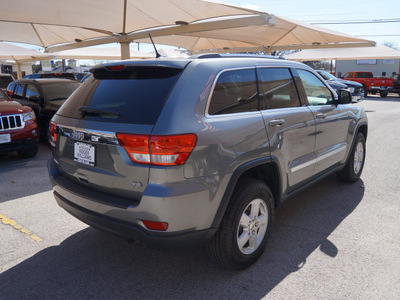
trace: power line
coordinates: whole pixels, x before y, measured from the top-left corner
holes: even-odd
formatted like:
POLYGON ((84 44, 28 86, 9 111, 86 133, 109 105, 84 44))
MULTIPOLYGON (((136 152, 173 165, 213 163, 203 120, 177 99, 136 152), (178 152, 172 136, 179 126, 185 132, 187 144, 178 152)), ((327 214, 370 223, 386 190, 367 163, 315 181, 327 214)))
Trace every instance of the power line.
POLYGON ((311 24, 315 25, 319 25, 326 24, 324 25, 333 24, 368 24, 385 23, 389 23, 400 22, 400 18, 395 18, 393 19, 385 19, 365 20, 341 20, 321 21, 320 20, 314 21, 305 21, 307 22, 311 22, 311 24))
POLYGON ((389 36, 400 36, 400 34, 392 34, 386 35, 380 34, 382 35, 376 34, 378 35, 357 35, 355 36, 364 37, 368 37, 366 36, 374 37, 389 36))

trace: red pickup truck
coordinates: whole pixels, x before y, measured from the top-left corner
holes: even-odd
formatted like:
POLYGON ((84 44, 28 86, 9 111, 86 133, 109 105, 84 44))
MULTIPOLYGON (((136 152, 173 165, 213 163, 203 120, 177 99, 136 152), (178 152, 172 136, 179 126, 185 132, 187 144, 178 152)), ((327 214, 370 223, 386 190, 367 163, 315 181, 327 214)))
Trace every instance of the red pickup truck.
POLYGON ((357 71, 354 72, 348 72, 343 76, 343 80, 344 79, 361 83, 364 87, 364 97, 366 97, 369 92, 373 94, 379 93, 381 97, 386 97, 388 94, 388 90, 393 87, 393 79, 382 77, 384 78, 377 78, 373 77, 373 72, 357 71))

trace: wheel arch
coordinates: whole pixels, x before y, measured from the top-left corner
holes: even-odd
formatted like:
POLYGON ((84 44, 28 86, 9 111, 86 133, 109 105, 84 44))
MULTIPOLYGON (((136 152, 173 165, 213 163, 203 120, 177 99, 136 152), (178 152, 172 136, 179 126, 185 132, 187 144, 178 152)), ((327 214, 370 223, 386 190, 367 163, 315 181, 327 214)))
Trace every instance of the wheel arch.
POLYGON ((266 183, 270 189, 273 195, 275 207, 277 207, 281 200, 281 181, 279 169, 279 165, 274 157, 266 157, 251 161, 246 163, 238 167, 234 172, 230 180, 223 196, 212 225, 212 227, 218 228, 221 222, 229 203, 231 197, 237 185, 249 178, 258 179, 266 183))
POLYGON ((356 136, 359 132, 363 134, 366 140, 367 140, 368 130, 368 126, 366 122, 364 122, 360 124, 357 129, 356 134, 356 136))

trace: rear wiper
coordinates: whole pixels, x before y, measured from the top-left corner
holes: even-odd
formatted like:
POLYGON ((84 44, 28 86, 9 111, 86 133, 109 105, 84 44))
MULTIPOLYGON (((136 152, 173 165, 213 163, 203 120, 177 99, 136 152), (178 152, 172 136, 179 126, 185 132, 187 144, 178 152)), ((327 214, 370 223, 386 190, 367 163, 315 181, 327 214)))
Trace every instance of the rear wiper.
POLYGON ((121 115, 117 112, 112 111, 110 110, 95 108, 90 107, 86 106, 81 106, 79 109, 79 110, 84 118, 85 115, 106 115, 119 116, 121 115))

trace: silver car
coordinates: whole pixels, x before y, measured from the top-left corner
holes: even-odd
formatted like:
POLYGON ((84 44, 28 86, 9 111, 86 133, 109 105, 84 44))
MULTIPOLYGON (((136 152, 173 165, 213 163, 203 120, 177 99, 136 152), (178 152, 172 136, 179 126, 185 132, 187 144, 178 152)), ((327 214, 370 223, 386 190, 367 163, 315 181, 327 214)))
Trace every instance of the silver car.
POLYGON ((262 254, 266 246, 273 221, 275 209, 291 196, 323 177, 335 171, 343 181, 356 182, 363 169, 366 150, 367 118, 363 108, 351 105, 351 94, 347 91, 339 91, 339 96, 310 68, 300 63, 260 56, 208 54, 181 59, 156 59, 118 62, 96 66, 91 70, 92 74, 65 103, 53 118, 50 130, 55 145, 49 167, 49 172, 58 204, 75 217, 94 227, 157 247, 182 247, 205 244, 212 259, 225 267, 232 269, 243 269, 254 263, 262 254))

